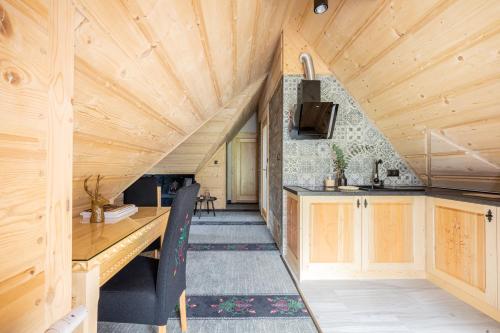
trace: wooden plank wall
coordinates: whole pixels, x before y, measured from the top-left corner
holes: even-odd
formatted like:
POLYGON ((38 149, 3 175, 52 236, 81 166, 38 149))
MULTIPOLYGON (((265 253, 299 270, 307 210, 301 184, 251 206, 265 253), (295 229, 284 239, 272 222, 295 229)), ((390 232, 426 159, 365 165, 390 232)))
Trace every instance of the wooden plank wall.
POLYGON ((287 2, 279 0, 208 0, 178 1, 161 0, 143 1, 136 0, 126 1, 76 0, 77 14, 76 35, 75 114, 73 199, 75 214, 89 205, 82 184, 85 177, 99 173, 104 175, 103 194, 109 198, 115 197, 137 178, 144 174, 233 99, 267 73, 287 10, 287 2))
POLYGON ((0 110, 0 181, 2 185, 0 197, 0 276, 0 332, 43 332, 48 326, 67 313, 71 307, 71 198, 72 134, 73 112, 71 102, 73 91, 73 64, 74 52, 73 17, 74 9, 70 0, 32 1, 10 1, 0 1, 0 110))
POLYGON ((197 131, 181 144, 165 158, 147 172, 151 174, 190 174, 195 173, 200 170, 222 145, 231 140, 236 133, 256 109, 258 99, 262 90, 264 83, 264 77, 249 86, 239 95, 224 108, 219 111, 197 131))
POLYGON ((425 132, 434 129, 461 147, 469 148, 487 161, 476 160, 463 170, 460 156, 465 155, 464 149, 452 149, 437 157, 434 174, 447 177, 448 184, 459 183, 467 176, 475 176, 471 183, 481 181, 480 175, 489 175, 488 182, 496 182, 500 190, 500 112, 498 95, 500 91, 500 2, 493 0, 427 0, 417 1, 395 0, 331 0, 329 10, 323 15, 314 15, 311 1, 296 2, 290 22, 294 27, 328 65, 330 69, 356 99, 381 131, 387 136, 398 151, 425 181, 426 175, 425 132), (490 172, 493 163, 493 178, 490 172))
POLYGON ((209 191, 211 196, 217 197, 217 199, 214 203, 215 209, 226 209, 226 165, 227 167, 226 158, 226 144, 224 143, 210 159, 200 169, 195 176, 196 181, 201 184, 200 190, 200 194, 203 194, 209 191))

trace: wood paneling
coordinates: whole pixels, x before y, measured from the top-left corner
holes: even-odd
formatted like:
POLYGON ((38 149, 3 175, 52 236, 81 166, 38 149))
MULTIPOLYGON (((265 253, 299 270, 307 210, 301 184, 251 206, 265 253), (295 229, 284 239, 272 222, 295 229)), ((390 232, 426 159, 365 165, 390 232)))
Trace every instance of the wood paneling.
POLYGON ((355 227, 354 212, 353 214, 354 207, 352 203, 341 202, 333 203, 315 203, 311 204, 310 248, 310 263, 348 263, 354 261, 354 249, 355 243, 354 239, 355 227))
MULTIPOLYGON (((200 141, 207 134, 201 130, 216 115, 233 114, 240 110, 232 110, 234 101, 246 98, 251 84, 258 84, 267 73, 280 35, 281 26, 289 12, 287 2, 280 1, 210 0, 177 1, 165 0, 141 1, 123 1, 77 0, 76 43, 75 108, 74 215, 89 205, 82 187, 77 185, 89 174, 103 173, 102 194, 109 199, 114 198, 136 179, 149 170, 198 130, 200 141)), ((187 154, 174 154, 168 166, 172 172, 195 172, 213 155, 220 145, 218 133, 223 137, 228 134, 217 128, 208 148, 203 142, 193 142, 186 146, 187 154)), ((256 89, 251 92, 257 96, 261 90, 256 89)))
POLYGON ((195 176, 196 181, 200 184, 200 194, 210 192, 210 195, 218 198, 214 203, 215 209, 226 209, 226 165, 227 167, 226 158, 226 144, 223 144, 218 150, 200 169, 195 176))
POLYGON ((41 332, 69 311, 71 306, 71 261, 69 249, 71 240, 71 182, 73 109, 71 103, 73 91, 73 18, 74 8, 70 1, 1 1, 0 6, 0 110, 0 181, 2 185, 0 207, 0 250, 3 254, 0 260, 0 332, 41 332))
MULTIPOLYGON (((498 46, 500 42, 500 2, 493 0, 468 1, 464 0, 416 1, 394 0, 338 0, 331 1, 329 10, 324 15, 315 15, 312 10, 312 2, 302 6, 295 4, 295 13, 290 16, 289 22, 313 48, 339 80, 357 100, 367 114, 389 139, 400 153, 425 181, 426 176, 420 162, 426 155, 425 146, 421 145, 426 129, 443 130, 443 134, 451 140, 471 149, 489 162, 496 161, 496 157, 488 154, 490 149, 500 149, 496 133, 500 132, 500 110, 498 102, 500 71, 498 46)), ((440 163, 446 167, 445 175, 456 175, 456 179, 448 179, 447 186, 462 186, 457 181, 462 177, 478 177, 462 167, 463 163, 446 158, 440 163)), ((495 180, 496 185, 489 189, 500 189, 500 180, 495 180)))
POLYGON ((486 268, 485 218, 484 214, 451 208, 438 206, 435 209, 435 262, 436 268, 483 291, 485 290, 486 278, 485 274, 486 268))
POLYGON ((173 151, 169 155, 154 166, 148 173, 155 174, 164 174, 171 173, 184 174, 195 173, 199 171, 223 144, 230 141, 248 119, 255 110, 260 93, 264 84, 264 78, 261 79, 249 86, 226 107, 219 110, 215 116, 209 120, 199 129, 173 151))
POLYGON ((297 198, 293 197, 289 194, 287 194, 287 225, 287 246, 289 251, 300 261, 300 229, 299 208, 299 203, 297 198))
POLYGON ((402 202, 385 202, 381 203, 373 202, 370 203, 371 215, 372 219, 371 221, 370 235, 372 238, 372 248, 370 261, 376 263, 406 263, 413 262, 413 214, 412 199, 408 200, 399 200, 402 202))

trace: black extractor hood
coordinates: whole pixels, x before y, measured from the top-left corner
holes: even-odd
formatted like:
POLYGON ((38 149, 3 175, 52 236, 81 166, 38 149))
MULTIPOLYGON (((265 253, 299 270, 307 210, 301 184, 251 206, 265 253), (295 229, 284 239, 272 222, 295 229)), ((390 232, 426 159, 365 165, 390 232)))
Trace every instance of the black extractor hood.
POLYGON ((290 125, 289 129, 291 138, 300 140, 323 139, 331 139, 333 134, 339 105, 332 102, 321 102, 321 81, 314 79, 314 69, 311 58, 308 54, 302 53, 300 59, 304 65, 306 75, 306 79, 301 81, 298 87, 297 102, 296 107, 290 115, 290 125))

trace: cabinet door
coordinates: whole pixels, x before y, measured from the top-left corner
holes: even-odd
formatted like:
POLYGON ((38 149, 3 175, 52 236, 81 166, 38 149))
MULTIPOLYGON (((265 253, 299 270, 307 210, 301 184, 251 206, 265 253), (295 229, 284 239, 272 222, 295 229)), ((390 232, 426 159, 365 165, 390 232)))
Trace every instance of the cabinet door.
POLYGON ((299 202, 297 196, 290 193, 287 194, 286 217, 286 235, 287 251, 287 255, 291 254, 296 261, 300 258, 299 235, 299 202))
POLYGON ((404 275, 410 274, 416 276, 420 273, 423 277, 425 269, 425 216, 424 212, 425 206, 425 197, 399 196, 371 196, 363 198, 363 270, 368 271, 391 271, 395 273, 400 272, 404 275))
POLYGON ((431 273, 455 287, 495 307, 497 303, 497 294, 496 223, 494 207, 440 199, 429 199, 432 203, 432 208, 430 213, 431 221, 429 228, 432 232, 432 240, 431 273), (491 220, 487 217, 489 211, 493 212, 491 220))
POLYGON ((316 197, 313 202, 305 202, 304 207, 306 207, 304 214, 309 216, 308 230, 309 240, 305 247, 307 251, 304 255, 306 262, 306 268, 310 268, 312 272, 316 270, 316 278, 321 278, 324 273, 331 277, 348 276, 350 275, 343 275, 353 271, 360 271, 361 267, 361 208, 360 198, 356 197, 325 197, 325 199, 319 199, 316 197))

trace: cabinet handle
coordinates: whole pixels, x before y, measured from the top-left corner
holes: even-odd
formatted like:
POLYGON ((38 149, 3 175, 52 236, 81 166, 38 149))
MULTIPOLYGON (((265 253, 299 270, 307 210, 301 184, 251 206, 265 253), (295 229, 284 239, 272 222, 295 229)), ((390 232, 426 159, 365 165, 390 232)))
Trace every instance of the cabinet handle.
POLYGON ((360 208, 360 201, 361 200, 357 199, 357 208, 360 208))
POLYGON ((364 207, 367 208, 368 204, 366 199, 364 199, 364 207))
POLYGON ((491 222, 493 218, 493 214, 490 208, 485 216, 487 218, 488 222, 491 222))

